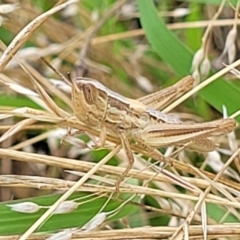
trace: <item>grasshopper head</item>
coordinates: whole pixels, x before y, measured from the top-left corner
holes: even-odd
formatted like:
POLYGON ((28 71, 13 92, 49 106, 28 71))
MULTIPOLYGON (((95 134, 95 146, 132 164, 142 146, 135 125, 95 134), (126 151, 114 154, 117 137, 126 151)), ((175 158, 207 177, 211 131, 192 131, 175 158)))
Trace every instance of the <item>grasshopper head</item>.
POLYGON ((106 110, 107 104, 107 94, 104 90, 104 86, 100 83, 94 80, 85 78, 78 78, 73 82, 72 91, 72 101, 75 114, 80 121, 88 125, 97 126, 101 124, 105 117, 106 110))

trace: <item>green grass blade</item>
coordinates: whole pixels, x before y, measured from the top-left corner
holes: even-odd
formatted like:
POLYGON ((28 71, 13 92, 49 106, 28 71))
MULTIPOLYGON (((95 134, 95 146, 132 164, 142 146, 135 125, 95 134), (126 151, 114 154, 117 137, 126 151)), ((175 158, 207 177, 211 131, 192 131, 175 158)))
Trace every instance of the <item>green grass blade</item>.
MULTIPOLYGON (((20 201, 13 201, 6 203, 0 203, 0 211, 1 215, 0 222, 0 236, 16 234, 23 234, 47 209, 40 209, 38 212, 30 214, 31 213, 21 213, 10 210, 10 207, 6 206, 6 204, 15 204, 21 202, 33 202, 39 205, 44 206, 49 206, 53 204, 61 195, 50 195, 48 196, 31 198, 20 201)), ((65 228, 80 227, 84 225, 92 218, 97 214, 107 200, 106 197, 95 199, 94 200, 92 196, 88 198, 81 201, 92 199, 92 201, 79 205, 77 209, 70 213, 62 214, 55 214, 45 223, 42 226, 37 232, 50 232, 65 228)), ((127 216, 136 211, 137 211, 138 207, 129 203, 122 207, 120 212, 110 219, 115 220, 127 216)), ((106 207, 104 208, 104 212, 108 212, 113 210, 117 208, 121 203, 121 202, 114 200, 110 200, 106 207)), ((71 196, 71 199, 74 199, 88 195, 88 193, 76 193, 71 196)))
MULTIPOLYGON (((190 73, 191 63, 193 57, 193 53, 170 31, 166 27, 166 26, 160 17, 159 17, 157 12, 152 1, 144 1, 138 0, 138 3, 140 15, 140 19, 148 40, 153 48, 162 59, 166 63, 170 65, 180 77, 181 77, 190 73)), ((239 110, 240 89, 234 86, 230 83, 223 80, 224 79, 219 79, 219 80, 209 85, 202 90, 201 89, 200 96, 202 97, 211 105, 218 110, 221 111, 224 104, 227 108, 229 115, 239 110)))
POLYGON ((138 3, 141 23, 146 34, 148 40, 153 48, 162 59, 162 60, 170 65, 176 72, 182 76, 188 75, 190 71, 192 58, 192 54, 188 48, 180 41, 177 38, 173 33, 168 30, 165 24, 159 16, 152 2, 153 1, 144 1, 138 0, 138 3))

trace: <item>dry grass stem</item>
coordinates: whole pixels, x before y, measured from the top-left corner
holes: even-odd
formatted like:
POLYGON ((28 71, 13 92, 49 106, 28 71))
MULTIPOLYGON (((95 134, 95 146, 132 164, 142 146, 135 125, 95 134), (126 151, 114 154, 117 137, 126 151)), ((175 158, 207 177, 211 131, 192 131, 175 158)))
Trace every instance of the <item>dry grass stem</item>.
MULTIPOLYGON (((12 201, 0 204, 0 240, 49 239, 58 239, 56 233, 65 235, 65 239, 198 239, 238 239, 240 235, 239 168, 239 129, 235 128, 239 110, 234 113, 227 99, 221 99, 229 107, 223 107, 223 116, 196 94, 221 77, 228 78, 228 72, 239 78, 238 68, 240 60, 233 61, 239 55, 238 26, 240 22, 237 10, 240 3, 227 9, 228 1, 223 0, 219 6, 204 5, 206 14, 211 14, 211 19, 202 21, 186 22, 193 17, 163 17, 167 28, 175 31, 179 41, 183 41, 188 36, 188 43, 196 48, 196 44, 190 36, 195 31, 200 34, 199 28, 206 28, 202 38, 202 44, 193 61, 193 75, 208 76, 215 68, 212 59, 220 57, 231 62, 197 85, 193 76, 187 76, 176 83, 176 71, 180 74, 182 69, 171 69, 168 61, 154 52, 154 44, 150 39, 146 40, 142 14, 134 3, 124 0, 113 2, 81 1, 75 0, 34 3, 28 0, 24 0, 17 5, 4 6, 0 3, 0 8, 9 7, 7 14, 0 12, 1 30, 0 53, 0 199, 12 201), (15 199, 41 207, 33 214, 15 212, 9 207, 15 199), (56 216, 54 212, 64 201, 73 201, 74 211, 56 216), (235 13, 226 15, 233 8, 235 13), (115 194, 119 187, 120 194, 115 194), (188 99, 194 95, 194 100, 188 99)), ((218 89, 207 99, 215 108, 214 96, 218 97, 222 90, 218 89)), ((184 3, 187 13, 192 15, 192 4, 184 3)), ((179 10, 170 0, 172 11, 179 10)), ((235 85, 236 95, 239 91, 238 80, 235 85)), ((203 12, 199 7, 194 16, 203 12)), ((156 4, 161 10, 162 2, 156 4)))

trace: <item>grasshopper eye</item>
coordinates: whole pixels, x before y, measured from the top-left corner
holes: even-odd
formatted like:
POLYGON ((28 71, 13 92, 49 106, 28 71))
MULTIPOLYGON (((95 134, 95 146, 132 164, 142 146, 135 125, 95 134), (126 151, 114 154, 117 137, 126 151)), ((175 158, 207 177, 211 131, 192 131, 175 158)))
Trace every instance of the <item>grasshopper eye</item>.
POLYGON ((94 104, 96 102, 97 98, 97 91, 95 91, 95 88, 93 86, 89 85, 83 85, 83 92, 85 99, 88 104, 94 104))

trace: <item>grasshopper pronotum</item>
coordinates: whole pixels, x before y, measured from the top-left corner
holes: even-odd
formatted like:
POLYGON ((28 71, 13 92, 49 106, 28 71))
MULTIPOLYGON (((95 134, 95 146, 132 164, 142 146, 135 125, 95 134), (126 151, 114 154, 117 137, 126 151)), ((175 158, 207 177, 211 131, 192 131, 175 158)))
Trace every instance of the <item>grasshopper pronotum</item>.
MULTIPOLYGON (((104 145, 106 134, 119 138, 124 149, 125 149, 129 162, 125 170, 119 178, 116 184, 116 191, 119 191, 119 186, 121 182, 130 170, 134 162, 134 157, 130 146, 130 142, 142 146, 148 151, 156 151, 157 148, 174 145, 179 146, 186 146, 194 150, 210 151, 215 148, 215 143, 207 137, 230 133, 234 129, 236 124, 235 120, 230 118, 222 119, 210 122, 200 123, 185 123, 169 117, 169 116, 156 109, 162 109, 165 105, 174 100, 187 91, 192 88, 194 79, 189 75, 176 84, 166 89, 146 96, 137 100, 127 98, 109 89, 96 80, 84 78, 78 78, 72 82, 72 101, 75 115, 82 123, 101 130, 100 139, 100 145, 104 145)), ((167 161, 159 152, 158 156, 158 160, 167 161)))

